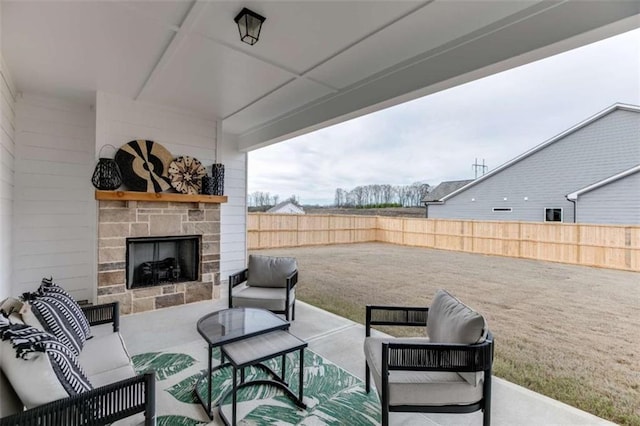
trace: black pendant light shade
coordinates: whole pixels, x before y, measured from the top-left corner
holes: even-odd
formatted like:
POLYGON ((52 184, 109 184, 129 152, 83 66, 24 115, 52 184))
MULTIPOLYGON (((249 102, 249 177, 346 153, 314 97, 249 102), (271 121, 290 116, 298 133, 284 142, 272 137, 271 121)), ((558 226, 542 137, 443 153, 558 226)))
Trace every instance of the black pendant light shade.
MULTIPOLYGON (((119 168, 114 159, 108 158, 100 157, 93 173, 91 181, 94 187, 100 190, 114 190, 120 187, 122 183, 122 176, 119 168)), ((111 146, 109 145, 104 145, 101 150, 106 146, 111 146)))
POLYGON ((246 43, 252 45, 258 42, 262 24, 266 18, 244 7, 240 12, 234 19, 234 20, 238 26, 241 40, 246 43))

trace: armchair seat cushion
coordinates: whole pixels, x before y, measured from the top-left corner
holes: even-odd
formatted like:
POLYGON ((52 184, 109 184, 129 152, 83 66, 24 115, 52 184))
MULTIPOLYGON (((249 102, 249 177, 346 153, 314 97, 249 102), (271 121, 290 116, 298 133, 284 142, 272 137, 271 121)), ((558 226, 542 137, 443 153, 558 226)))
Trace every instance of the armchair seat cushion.
MULTIPOLYGON (((273 311, 282 311, 286 310, 286 289, 282 288, 252 287, 247 286, 243 287, 234 288, 232 298, 233 306, 238 307, 261 308, 273 311)), ((290 293, 290 305, 294 303, 295 299, 295 288, 290 293)))
POLYGON ((109 370, 94 374, 89 376, 90 381, 95 388, 117 382, 118 381, 134 377, 136 376, 136 372, 131 365, 127 365, 111 370, 109 370))
MULTIPOLYGON (((477 386, 471 385, 461 376, 455 372, 417 371, 389 371, 389 405, 439 406, 444 405, 463 405, 476 403, 483 398, 483 389, 481 385, 477 386)), ((382 343, 411 343, 420 344, 429 343, 429 338, 401 338, 379 337, 366 337, 364 344, 364 353, 378 392, 381 398, 382 380, 382 343)))
POLYGON ((124 367, 128 367, 133 374, 126 377, 133 377, 135 374, 131 363, 130 358, 120 334, 111 332, 96 336, 88 341, 78 357, 78 361, 83 367, 90 379, 99 374, 124 367))

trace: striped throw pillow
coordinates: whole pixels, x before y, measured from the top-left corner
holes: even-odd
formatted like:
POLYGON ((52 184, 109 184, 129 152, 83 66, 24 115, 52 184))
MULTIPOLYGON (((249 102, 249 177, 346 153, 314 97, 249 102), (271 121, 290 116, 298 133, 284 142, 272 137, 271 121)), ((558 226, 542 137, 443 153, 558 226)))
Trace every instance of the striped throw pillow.
MULTIPOLYGON (((38 290, 33 293, 26 293, 22 296, 31 306, 31 311, 44 330, 52 334, 62 343, 68 346, 71 351, 78 357, 87 339, 91 337, 89 322, 76 301, 65 291, 49 278, 44 278, 38 290)), ((29 315, 22 315, 26 323, 33 326, 39 326, 34 322, 29 320, 29 315)))
POLYGON ((18 394, 28 408, 61 398, 62 393, 72 396, 85 392, 93 388, 75 355, 68 347, 51 334, 23 324, 0 324, 0 337, 2 341, 10 341, 16 356, 4 356, 7 363, 6 374, 18 394))

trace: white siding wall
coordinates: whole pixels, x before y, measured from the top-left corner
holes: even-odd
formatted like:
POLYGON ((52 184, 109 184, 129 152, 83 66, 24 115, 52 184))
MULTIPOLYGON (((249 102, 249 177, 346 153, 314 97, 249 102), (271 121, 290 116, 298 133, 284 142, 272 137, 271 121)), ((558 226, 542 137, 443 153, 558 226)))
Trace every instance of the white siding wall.
POLYGON ((228 203, 222 206, 221 215, 221 270, 222 300, 226 298, 227 291, 228 275, 246 268, 246 199, 247 189, 246 185, 247 179, 247 154, 238 150, 238 144, 231 137, 223 136, 220 151, 221 162, 225 165, 225 193, 228 197, 228 203))
POLYGON ((94 114, 89 105, 81 105, 54 99, 25 94, 16 101, 16 142, 14 220, 14 273, 13 294, 35 290, 44 276, 51 276, 79 300, 92 299, 94 272, 93 242, 95 238, 95 206, 90 178, 94 165, 94 153, 95 127, 94 114))
POLYGON ((639 172, 616 181, 579 196, 577 203, 577 221, 581 223, 636 225, 640 224, 640 172, 639 172))
POLYGON ((573 204, 566 200, 565 195, 628 169, 640 163, 640 144, 637 139, 640 132, 640 113, 626 110, 617 110, 555 142, 449 199, 442 205, 429 205, 429 218, 450 218, 483 220, 544 221, 544 208, 563 208, 564 222, 573 222, 573 204), (512 208, 512 212, 493 212, 492 208, 512 208))
POLYGON ((14 192, 15 124, 15 93, 7 67, 0 54, 0 300, 15 293, 12 289, 13 249, 13 232, 14 218, 13 214, 14 192))
MULTIPOLYGON (((197 158, 204 166, 209 166, 215 161, 216 141, 216 122, 193 114, 159 106, 135 101, 121 96, 100 92, 97 94, 96 109, 96 160, 101 147, 107 144, 113 145, 116 149, 133 140, 140 139, 151 140, 161 144, 174 156, 188 155, 197 158)), ((113 158, 114 153, 113 149, 105 149, 103 155, 113 158)))

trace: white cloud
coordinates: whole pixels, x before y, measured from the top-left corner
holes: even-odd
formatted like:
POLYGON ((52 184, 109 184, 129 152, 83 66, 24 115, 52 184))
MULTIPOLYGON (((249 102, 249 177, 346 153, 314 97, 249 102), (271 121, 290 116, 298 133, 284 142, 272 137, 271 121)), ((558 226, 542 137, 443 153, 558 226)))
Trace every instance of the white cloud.
POLYGON ((473 177, 472 164, 476 158, 494 168, 617 102, 640 104, 640 29, 460 86, 302 136, 249 153, 249 192, 262 191, 286 197, 296 195, 305 203, 332 203, 336 187, 351 189, 356 186, 378 183, 405 184, 422 181, 435 185, 444 180, 468 179, 473 177))

